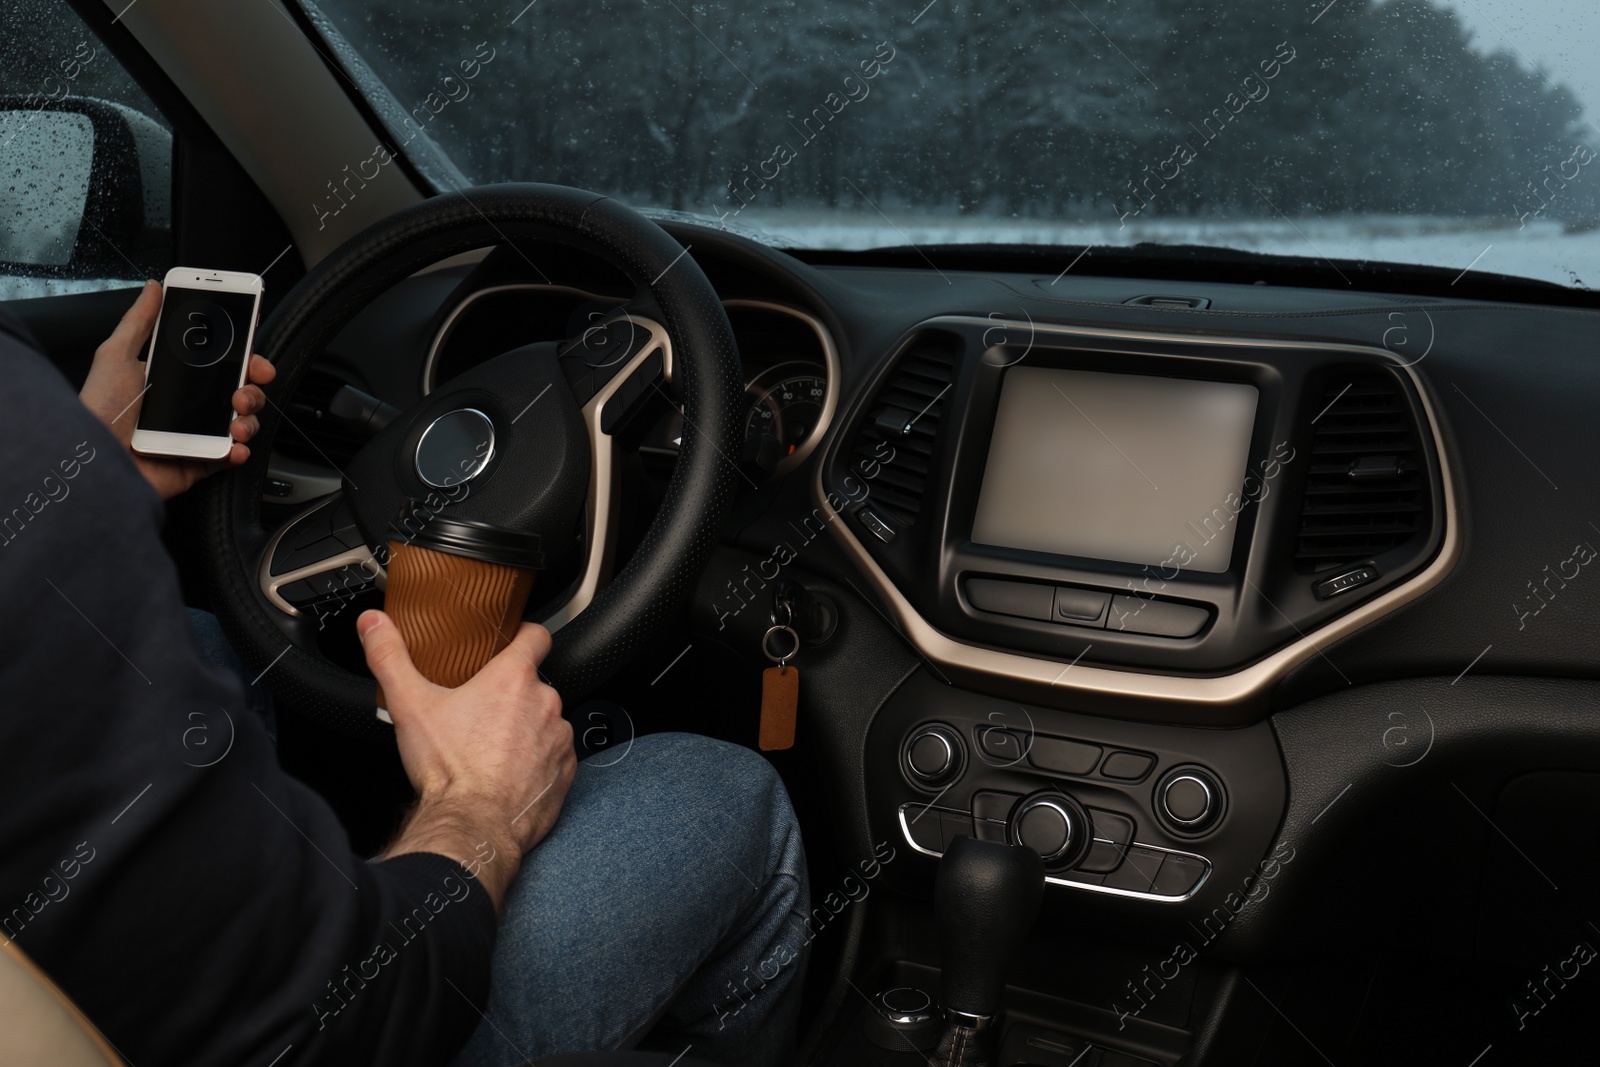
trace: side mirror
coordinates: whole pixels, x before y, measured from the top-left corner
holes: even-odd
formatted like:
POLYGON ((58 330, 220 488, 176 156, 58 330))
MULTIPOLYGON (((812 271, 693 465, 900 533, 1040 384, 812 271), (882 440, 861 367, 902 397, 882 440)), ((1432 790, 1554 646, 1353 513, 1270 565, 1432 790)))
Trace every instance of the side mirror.
POLYGON ((56 278, 90 277, 143 278, 162 268, 170 257, 172 134, 152 119, 119 103, 84 97, 53 99, 36 94, 25 97, 0 95, 0 247, 0 274, 56 278))

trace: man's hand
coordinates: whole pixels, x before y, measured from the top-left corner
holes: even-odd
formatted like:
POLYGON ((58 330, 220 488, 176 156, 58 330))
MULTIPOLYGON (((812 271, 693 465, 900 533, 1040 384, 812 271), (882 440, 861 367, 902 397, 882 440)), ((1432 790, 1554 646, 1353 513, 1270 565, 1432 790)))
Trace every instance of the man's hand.
POLYGON ((561 717, 561 697, 538 677, 537 666, 551 650, 551 634, 538 624, 524 623, 511 644, 458 689, 434 685, 415 669, 398 628, 383 612, 366 611, 356 620, 368 664, 381 685, 395 726, 401 760, 421 799, 398 838, 385 852, 385 857, 427 851, 455 859, 474 871, 498 908, 524 857, 552 829, 577 769, 572 726, 561 717))
POLYGON ((132 452, 131 439, 142 403, 146 365, 138 359, 150 339, 161 304, 161 284, 147 280, 140 294, 107 341, 99 346, 80 396, 83 403, 107 425, 163 500, 171 499, 214 472, 244 463, 250 455, 247 443, 260 427, 255 413, 263 409, 267 401, 261 388, 275 378, 275 366, 259 355, 250 356, 248 383, 233 394, 232 407, 241 416, 233 420, 228 430, 234 441, 229 456, 220 461, 148 456, 132 452))

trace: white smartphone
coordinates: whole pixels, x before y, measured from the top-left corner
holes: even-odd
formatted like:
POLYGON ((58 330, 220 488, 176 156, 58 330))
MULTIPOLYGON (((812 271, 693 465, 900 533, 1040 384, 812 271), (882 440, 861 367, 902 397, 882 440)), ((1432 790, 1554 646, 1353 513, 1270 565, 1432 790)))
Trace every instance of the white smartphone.
POLYGON ((163 279, 163 301, 147 355, 145 392, 132 440, 133 450, 146 454, 207 459, 223 459, 231 450, 232 394, 245 383, 263 287, 258 274, 173 267, 163 279))

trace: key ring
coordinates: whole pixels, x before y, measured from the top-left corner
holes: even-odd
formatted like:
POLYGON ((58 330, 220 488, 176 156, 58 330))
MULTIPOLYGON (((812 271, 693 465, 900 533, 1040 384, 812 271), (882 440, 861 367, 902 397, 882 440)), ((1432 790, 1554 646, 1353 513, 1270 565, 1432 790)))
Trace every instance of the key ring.
POLYGON ((797 633, 792 627, 785 625, 774 625, 767 630, 762 639, 761 646, 763 653, 768 659, 782 667, 786 666, 788 661, 796 656, 800 645, 800 639, 797 633), (771 651, 769 646, 771 637, 778 632, 786 632, 793 641, 793 647, 789 652, 780 658, 771 651))

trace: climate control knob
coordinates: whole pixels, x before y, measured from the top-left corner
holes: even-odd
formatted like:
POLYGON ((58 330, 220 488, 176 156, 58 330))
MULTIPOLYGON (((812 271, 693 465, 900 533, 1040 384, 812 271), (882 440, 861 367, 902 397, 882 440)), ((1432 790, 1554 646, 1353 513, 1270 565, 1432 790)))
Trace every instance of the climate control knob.
POLYGON ((1085 811, 1073 798, 1056 790, 1045 790, 1031 795, 1018 802, 1012 812, 1009 824, 1010 843, 1025 845, 1040 855, 1048 868, 1065 868, 1079 861, 1088 847, 1092 837, 1091 824, 1085 811))
POLYGON ((925 788, 940 788, 959 777, 965 765, 965 750, 960 737, 953 728, 941 723, 933 723, 918 727, 908 735, 902 749, 902 765, 907 777, 912 783, 925 788))
POLYGON ((1194 766, 1185 766, 1171 769, 1158 782, 1154 794, 1155 810, 1169 828, 1181 834, 1194 835, 1206 832, 1216 825, 1222 813, 1224 800, 1221 784, 1208 770, 1194 766))

